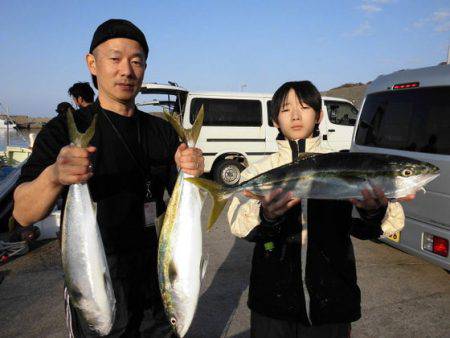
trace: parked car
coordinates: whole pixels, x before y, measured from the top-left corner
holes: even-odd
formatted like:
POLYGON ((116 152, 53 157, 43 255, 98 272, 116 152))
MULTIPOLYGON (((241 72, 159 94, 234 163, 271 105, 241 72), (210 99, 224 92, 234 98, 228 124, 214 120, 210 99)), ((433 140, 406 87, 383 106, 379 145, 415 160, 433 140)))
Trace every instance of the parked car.
MULTIPOLYGON (((204 121, 197 145, 203 151, 205 158, 205 172, 211 172, 217 182, 228 185, 236 184, 240 178, 240 172, 250 163, 257 161, 266 155, 277 151, 276 138, 279 132, 272 124, 269 117, 270 103, 273 94, 267 93, 232 92, 191 92, 176 85, 164 85, 151 83, 142 85, 141 95, 137 100, 142 100, 141 107, 150 106, 159 107, 152 112, 161 116, 161 106, 171 113, 180 114, 184 128, 190 128, 202 105, 205 111, 204 121), (149 93, 158 99, 148 100, 149 93)), ((358 111, 349 101, 340 98, 328 97, 323 97, 323 107, 324 117, 319 127, 325 145, 333 151, 349 150, 354 126, 358 111)))
POLYGON ((358 119, 350 151, 384 153, 405 156, 432 163, 440 167, 440 176, 428 185, 426 194, 418 193, 416 199, 409 203, 404 204, 406 223, 403 231, 382 240, 390 245, 427 260, 450 271, 449 245, 450 235, 450 64, 424 68, 399 71, 379 77, 369 85, 358 119))

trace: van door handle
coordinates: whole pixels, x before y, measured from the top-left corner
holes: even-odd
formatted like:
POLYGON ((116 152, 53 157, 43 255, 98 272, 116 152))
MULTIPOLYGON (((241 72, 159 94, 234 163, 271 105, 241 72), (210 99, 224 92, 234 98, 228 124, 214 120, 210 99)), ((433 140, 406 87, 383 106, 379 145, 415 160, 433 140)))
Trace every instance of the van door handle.
POLYGON ((335 129, 328 129, 328 132, 335 132, 335 129))

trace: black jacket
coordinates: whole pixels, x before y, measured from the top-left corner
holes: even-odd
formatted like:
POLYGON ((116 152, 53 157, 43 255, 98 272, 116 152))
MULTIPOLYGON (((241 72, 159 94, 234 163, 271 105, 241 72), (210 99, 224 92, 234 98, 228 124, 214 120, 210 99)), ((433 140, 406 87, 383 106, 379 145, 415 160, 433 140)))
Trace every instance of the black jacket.
MULTIPOLYGON (((329 323, 353 322, 361 317, 361 296, 357 281, 354 253, 350 235, 362 239, 377 238, 382 234, 381 225, 386 209, 383 208, 370 216, 363 210, 359 210, 362 219, 352 218, 352 204, 346 201, 326 200, 307 200, 308 235, 307 239, 306 264, 302 264, 302 226, 299 221, 303 206, 298 205, 290 210, 274 224, 263 220, 261 224, 252 230, 246 239, 256 243, 253 255, 248 304, 250 309, 268 317, 284 320, 300 322, 306 325, 319 325, 329 323)), ((294 142, 292 148, 294 158, 298 149, 294 142)))

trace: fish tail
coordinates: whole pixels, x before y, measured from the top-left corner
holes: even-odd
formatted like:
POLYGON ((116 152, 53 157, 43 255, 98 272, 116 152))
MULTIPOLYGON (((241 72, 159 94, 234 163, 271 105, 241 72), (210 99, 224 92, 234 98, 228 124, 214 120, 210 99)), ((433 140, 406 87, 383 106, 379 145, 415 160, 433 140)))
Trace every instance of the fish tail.
POLYGON ((185 180, 195 185, 201 189, 206 190, 212 198, 213 202, 213 206, 208 221, 207 228, 209 231, 219 217, 226 204, 227 204, 228 198, 233 193, 233 189, 225 188, 213 181, 201 178, 195 178, 185 178, 185 180))
POLYGON ((79 132, 76 126, 73 115, 74 109, 69 107, 66 113, 70 142, 79 147, 86 148, 91 140, 95 132, 95 128, 97 115, 95 115, 89 127, 84 134, 79 132))
POLYGON ((188 144, 191 147, 195 146, 197 141, 203 124, 204 116, 204 109, 203 105, 202 105, 197 116, 192 128, 188 129, 183 128, 180 120, 180 116, 175 116, 168 113, 164 111, 164 114, 169 123, 173 126, 177 133, 184 143, 188 144))

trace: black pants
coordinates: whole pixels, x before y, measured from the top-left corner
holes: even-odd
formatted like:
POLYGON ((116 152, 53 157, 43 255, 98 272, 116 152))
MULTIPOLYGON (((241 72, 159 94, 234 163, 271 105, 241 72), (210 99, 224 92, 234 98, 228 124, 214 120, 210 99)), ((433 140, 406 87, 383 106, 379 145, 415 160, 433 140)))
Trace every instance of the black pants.
POLYGON ((251 314, 251 338, 349 338, 350 336, 351 325, 349 323, 329 324, 318 326, 307 327, 297 322, 291 322, 269 318, 252 311, 251 314))

